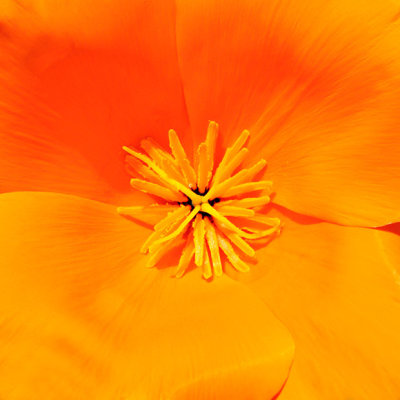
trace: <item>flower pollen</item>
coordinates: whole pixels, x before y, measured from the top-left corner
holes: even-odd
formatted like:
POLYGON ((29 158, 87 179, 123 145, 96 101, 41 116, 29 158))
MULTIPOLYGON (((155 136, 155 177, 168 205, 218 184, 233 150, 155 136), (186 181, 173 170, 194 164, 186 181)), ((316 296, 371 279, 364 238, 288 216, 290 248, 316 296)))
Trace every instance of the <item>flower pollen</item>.
POLYGON ((154 230, 141 247, 141 252, 149 255, 148 266, 153 267, 171 250, 183 244, 183 248, 175 275, 180 278, 186 272, 194 257, 194 264, 202 269, 202 274, 205 279, 223 275, 221 253, 237 271, 246 272, 251 268, 242 258, 255 259, 255 250, 250 246, 249 241, 270 237, 280 232, 281 224, 279 218, 270 218, 256 211, 270 202, 272 181, 252 181, 255 177, 266 165, 266 161, 262 159, 248 168, 239 169, 248 153, 248 149, 244 147, 250 135, 245 129, 230 148, 229 146, 218 166, 215 165, 217 137, 219 127, 217 123, 210 121, 205 141, 198 146, 193 168, 175 131, 169 130, 169 141, 171 155, 150 139, 142 140, 141 145, 146 155, 124 146, 123 148, 128 154, 127 158, 128 168, 132 175, 141 177, 131 179, 131 187, 154 196, 159 199, 157 204, 147 206, 119 207, 117 212, 121 215, 151 223, 154 230), (265 191, 267 195, 255 197, 247 197, 249 192, 265 191))

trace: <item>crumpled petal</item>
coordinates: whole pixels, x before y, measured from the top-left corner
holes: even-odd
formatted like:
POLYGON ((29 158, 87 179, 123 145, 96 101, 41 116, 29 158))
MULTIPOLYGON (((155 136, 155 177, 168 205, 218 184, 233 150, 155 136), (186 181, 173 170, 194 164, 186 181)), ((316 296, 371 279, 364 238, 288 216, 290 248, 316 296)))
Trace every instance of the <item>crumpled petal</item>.
POLYGON ((289 329, 296 343, 296 356, 291 374, 279 399, 314 400, 360 399, 371 400, 380 399, 397 400, 400 389, 400 283, 399 274, 400 250, 400 237, 390 232, 361 228, 344 227, 300 218, 295 222, 286 218, 281 236, 257 252, 260 263, 247 278, 249 287, 254 290, 289 329))
POLYGON ((398 46, 400 40, 399 9, 395 2, 355 1, 337 0, 330 2, 320 0, 306 1, 245 1, 226 2, 215 0, 182 2, 177 5, 177 42, 188 113, 194 137, 199 141, 210 119, 220 122, 223 145, 229 145, 241 130, 247 129, 253 134, 248 148, 253 157, 263 156, 269 164, 267 175, 274 181, 276 192, 275 202, 294 211, 342 224, 361 226, 379 226, 400 221, 400 148, 398 111, 400 106, 400 68, 398 46))
POLYGON ((57 194, 21 192, 0 195, 1 262, 0 289, 0 397, 20 399, 139 399, 227 399, 272 398, 285 383, 293 357, 293 342, 288 332, 259 299, 247 288, 225 277, 211 283, 204 281, 196 271, 188 272, 184 279, 178 280, 171 277, 173 271, 167 261, 162 269, 145 269, 145 257, 137 252, 148 230, 118 216, 114 207, 77 197, 57 194))

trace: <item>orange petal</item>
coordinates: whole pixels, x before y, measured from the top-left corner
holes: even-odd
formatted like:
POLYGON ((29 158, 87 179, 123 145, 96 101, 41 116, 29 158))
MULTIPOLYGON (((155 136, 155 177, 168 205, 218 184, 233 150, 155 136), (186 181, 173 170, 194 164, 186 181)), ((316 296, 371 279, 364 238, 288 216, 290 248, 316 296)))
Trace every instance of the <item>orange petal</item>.
POLYGON ((397 400, 400 389, 400 278, 400 235, 371 229, 343 227, 331 224, 300 220, 300 224, 286 219, 281 236, 256 253, 260 261, 259 278, 248 284, 284 323, 293 335, 296 343, 296 357, 292 373, 279 399, 314 400, 360 399, 371 400, 380 399, 397 400))
POLYGON ((154 204, 147 207, 140 206, 122 207, 118 207, 117 210, 120 215, 140 221, 145 223, 151 226, 155 225, 161 221, 170 213, 176 210, 176 206, 172 205, 164 205, 154 204))
POLYGON ((178 1, 177 38, 182 77, 190 121, 196 141, 200 141, 209 119, 219 121, 222 145, 228 146, 242 129, 248 129, 252 135, 248 146, 250 158, 257 159, 261 156, 268 161, 268 179, 272 179, 277 194, 274 201, 292 210, 343 224, 377 226, 400 221, 400 151, 398 110, 400 106, 399 56, 400 26, 393 24, 399 9, 395 1, 357 1, 337 0, 328 3, 322 0, 302 1, 236 1, 232 4, 215 0, 195 1, 178 1))
POLYGON ((105 400, 117 398, 170 399, 227 399, 272 398, 284 384, 293 358, 293 343, 287 331, 249 289, 225 277, 210 283, 200 278, 201 271, 188 272, 181 280, 170 277, 176 267, 149 270, 145 268, 146 258, 138 254, 142 239, 149 231, 117 215, 114 207, 72 196, 44 193, 11 193, 0 195, 0 289, 2 322, 0 326, 0 397, 39 399, 94 399, 105 400))
MULTIPOLYGON (((114 46, 118 44, 126 46, 133 46, 134 37, 130 37, 128 32, 135 34, 135 29, 132 33, 133 24, 137 23, 140 17, 146 13, 148 18, 160 19, 161 15, 167 20, 171 4, 167 1, 162 3, 124 0, 115 0, 112 4, 107 0, 90 0, 83 2, 79 0, 41 0, 19 0, 15 2, 11 0, 3 0, 7 3, 18 3, 8 7, 8 14, 15 19, 14 23, 28 21, 32 24, 24 29, 41 29, 52 36, 59 37, 67 36, 73 38, 74 42, 85 43, 103 46, 114 46), (163 10, 167 13, 162 15, 163 10)), ((143 40, 151 42, 156 32, 147 31, 150 27, 146 28, 146 36, 143 40)))
POLYGON ((173 127, 183 133, 188 127, 178 68, 174 30, 175 8, 172 2, 118 0, 112 3, 102 0, 94 6, 93 2, 67 1, 54 2, 45 0, 29 2, 3 24, 3 32, 0 42, 0 95, 1 99, 0 120, 0 191, 28 190, 59 191, 112 202, 117 196, 131 191, 125 167, 122 145, 135 145, 144 137, 153 136, 166 146, 168 129, 173 127), (82 186, 93 187, 82 191, 82 186))

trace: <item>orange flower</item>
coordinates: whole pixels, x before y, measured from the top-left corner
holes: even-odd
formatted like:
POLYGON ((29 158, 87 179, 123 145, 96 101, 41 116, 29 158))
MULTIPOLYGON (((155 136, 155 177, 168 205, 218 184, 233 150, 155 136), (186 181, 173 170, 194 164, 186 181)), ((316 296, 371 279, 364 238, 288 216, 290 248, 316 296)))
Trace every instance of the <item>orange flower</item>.
MULTIPOLYGON (((97 1, 7 0, 2 3, 0 34, 0 205, 1 253, 0 398, 10 399, 270 399, 397 399, 400 393, 399 229, 400 177, 400 84, 398 5, 393 2, 249 1, 97 1), (131 189, 122 146, 135 157, 134 166, 158 174, 162 184, 155 187, 134 178, 133 186, 157 195, 160 206, 189 207, 170 242, 152 238, 153 254, 184 234, 195 236, 170 254, 162 254, 156 268, 145 268, 151 256, 139 252, 152 230, 148 225, 127 219, 117 213, 144 209, 155 201, 150 195, 131 189), (237 199, 228 178, 236 171, 223 168, 228 184, 212 190, 218 162, 244 129, 251 133, 241 168, 245 169, 263 158, 269 167, 252 181, 273 181, 272 204, 255 204, 237 199), (186 155, 200 146, 195 179, 189 187, 173 133, 171 166, 147 165, 134 149, 148 136, 168 149, 168 130, 179 132, 186 155), (253 243, 248 222, 256 212, 283 224, 282 235, 253 243), (210 120, 221 126, 212 168, 211 145, 202 144, 210 120), (207 266, 205 252, 222 250, 228 256, 207 266), (199 214, 210 232, 190 220, 178 231, 186 217, 199 214), (180 256, 191 253, 195 262, 180 261, 179 279, 173 279, 180 256), (245 251, 251 245, 257 261, 247 261, 245 251), (227 196, 236 203, 222 204, 211 201, 227 196)), ((250 196, 267 199, 265 191, 250 196)))

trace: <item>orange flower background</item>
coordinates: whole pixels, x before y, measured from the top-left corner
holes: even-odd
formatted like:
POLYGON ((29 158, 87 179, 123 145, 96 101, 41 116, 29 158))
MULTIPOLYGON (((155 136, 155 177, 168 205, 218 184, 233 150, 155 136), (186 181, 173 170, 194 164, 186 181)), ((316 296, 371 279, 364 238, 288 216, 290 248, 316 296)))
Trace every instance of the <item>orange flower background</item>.
POLYGON ((0 238, 0 397, 6 399, 282 399, 286 400, 333 399, 398 399, 400 395, 400 236, 400 116, 399 6, 396 2, 296 1, 78 1, 3 1, 0 7, 0 238), (210 119, 220 124, 219 150, 229 147, 244 128, 250 131, 248 164, 263 158, 269 163, 264 178, 274 182, 273 204, 263 210, 283 221, 283 233, 267 244, 261 243, 256 247, 257 261, 248 273, 237 273, 225 262, 225 275, 206 282, 196 267, 179 279, 170 277, 176 266, 165 261, 157 268, 145 269, 147 257, 139 251, 150 227, 120 217, 116 207, 152 204, 153 198, 130 188, 122 146, 137 147, 142 139, 150 136, 167 148, 169 128, 177 130, 188 154, 203 140, 210 119))

